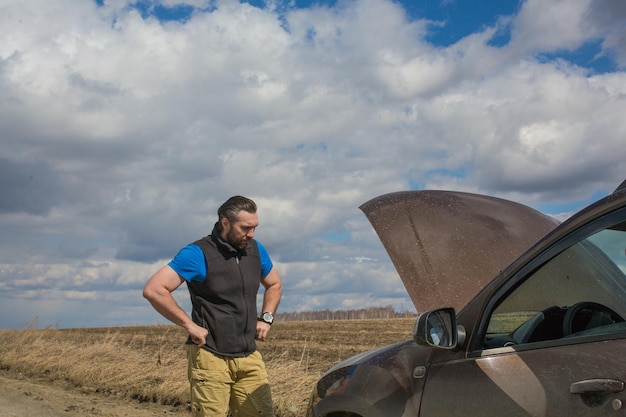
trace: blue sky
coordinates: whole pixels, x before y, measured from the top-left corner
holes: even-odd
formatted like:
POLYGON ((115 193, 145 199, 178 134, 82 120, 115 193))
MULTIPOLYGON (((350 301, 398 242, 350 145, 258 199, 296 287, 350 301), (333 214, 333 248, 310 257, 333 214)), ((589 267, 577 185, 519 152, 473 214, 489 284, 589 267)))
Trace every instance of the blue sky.
MULTIPOLYGON (((145 281, 183 246, 210 232, 218 205, 235 193, 255 198, 261 209, 257 237, 268 249, 283 278, 285 291, 280 311, 347 309, 390 305, 399 310, 412 305, 383 248, 358 206, 379 194, 409 189, 446 189, 487 194, 517 201, 562 219, 612 191, 626 176, 624 149, 626 133, 626 6, 622 0, 424 1, 253 2, 190 0, 135 2, 123 0, 0 0, 0 189, 0 328, 19 328, 36 320, 39 326, 82 327, 165 323, 140 296, 145 281)), ((185 288, 174 293, 184 309, 190 307, 185 288)))

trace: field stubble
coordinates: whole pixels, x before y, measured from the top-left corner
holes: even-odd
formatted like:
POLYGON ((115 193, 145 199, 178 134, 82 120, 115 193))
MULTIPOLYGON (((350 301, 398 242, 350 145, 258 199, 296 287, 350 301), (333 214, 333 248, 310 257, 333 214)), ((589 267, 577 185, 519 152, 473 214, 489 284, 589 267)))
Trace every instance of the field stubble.
MULTIPOLYGON (((120 399, 160 404, 175 409, 184 410, 188 408, 188 387, 184 346, 186 335, 182 329, 172 325, 77 329, 0 330, 0 369, 6 374, 43 380, 81 391, 119 397, 120 399)), ((414 318, 395 318, 390 319, 275 322, 268 341, 258 343, 258 348, 265 358, 272 387, 276 416, 281 417, 304 417, 307 400, 314 383, 326 369, 341 360, 361 352, 410 338, 414 318)))

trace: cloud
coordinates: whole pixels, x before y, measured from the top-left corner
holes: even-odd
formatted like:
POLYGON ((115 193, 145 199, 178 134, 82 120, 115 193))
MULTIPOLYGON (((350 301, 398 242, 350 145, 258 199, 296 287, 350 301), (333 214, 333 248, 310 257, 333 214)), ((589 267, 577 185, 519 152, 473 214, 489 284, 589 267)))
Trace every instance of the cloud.
POLYGON ((626 18, 626 5, 622 2, 618 0, 601 0, 596 2, 590 2, 583 18, 590 22, 593 27, 597 28, 603 41, 603 53, 614 57, 621 68, 626 67, 626 29, 623 22, 626 18))
POLYGON ((560 50, 575 49, 587 42, 602 40, 602 49, 601 54, 607 54, 614 58, 622 69, 626 60, 626 49, 623 42, 626 35, 626 28, 623 23, 626 18, 626 7, 620 0, 603 0, 599 1, 583 0, 576 0, 572 1, 564 0, 553 1, 548 4, 539 0, 527 0, 523 5, 513 24, 512 44, 523 50, 550 52, 560 50))
POLYGON ((142 284, 183 245, 211 232, 217 207, 232 194, 244 194, 258 201, 261 222, 257 235, 280 267, 287 288, 281 307, 285 311, 393 303, 397 308, 408 301, 388 258, 357 206, 379 194, 411 188, 450 188, 508 197, 532 205, 582 203, 616 188, 626 171, 621 152, 626 131, 624 8, 621 1, 524 1, 515 15, 505 17, 450 45, 440 46, 426 40, 434 27, 428 16, 410 21, 400 3, 383 0, 359 0, 297 8, 278 2, 265 9, 239 2, 166 1, 140 11, 128 1, 83 2, 31 0, 0 5, 0 192, 0 281, 3 311, 16 306, 11 300, 30 300, 14 320, 0 323, 0 327, 29 322, 37 312, 64 325, 155 321, 156 317, 141 297, 142 284), (558 54, 563 51, 576 51, 590 43, 615 64, 612 71, 596 71, 593 58, 584 67, 558 54), (155 6, 198 8, 181 20, 157 19, 155 6), (493 42, 501 33, 511 33, 507 42, 493 42), (106 312, 110 304, 122 313, 106 312))
POLYGON ((38 215, 45 215, 59 201, 59 195, 62 191, 62 186, 55 173, 45 161, 36 161, 32 162, 22 161, 16 162, 0 157, 0 193, 3 197, 0 201, 0 213, 16 213, 23 212, 38 215))

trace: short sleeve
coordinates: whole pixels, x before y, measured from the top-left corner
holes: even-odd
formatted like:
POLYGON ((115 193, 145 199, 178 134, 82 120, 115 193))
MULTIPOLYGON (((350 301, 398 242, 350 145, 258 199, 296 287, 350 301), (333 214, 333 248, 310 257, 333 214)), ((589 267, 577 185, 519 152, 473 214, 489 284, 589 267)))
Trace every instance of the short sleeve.
POLYGON ((262 271, 261 276, 263 277, 267 276, 273 267, 272 261, 266 249, 261 243, 257 241, 258 250, 261 262, 262 271))
POLYGON ((204 255, 200 247, 194 244, 190 244, 180 250, 173 260, 168 264, 179 276, 187 281, 194 281, 201 282, 205 280, 206 276, 206 264, 204 255))

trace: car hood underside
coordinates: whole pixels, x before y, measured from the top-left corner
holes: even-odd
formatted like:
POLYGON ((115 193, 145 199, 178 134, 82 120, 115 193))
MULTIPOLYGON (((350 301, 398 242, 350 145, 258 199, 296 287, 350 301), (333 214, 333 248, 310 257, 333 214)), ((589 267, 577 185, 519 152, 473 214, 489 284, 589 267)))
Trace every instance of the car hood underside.
POLYGON ((441 191, 406 191, 382 195, 363 204, 360 208, 369 220, 384 246, 418 311, 423 311, 443 306, 454 307, 458 312, 504 268, 533 244, 559 224, 557 220, 521 204, 498 198, 461 192, 441 191))

